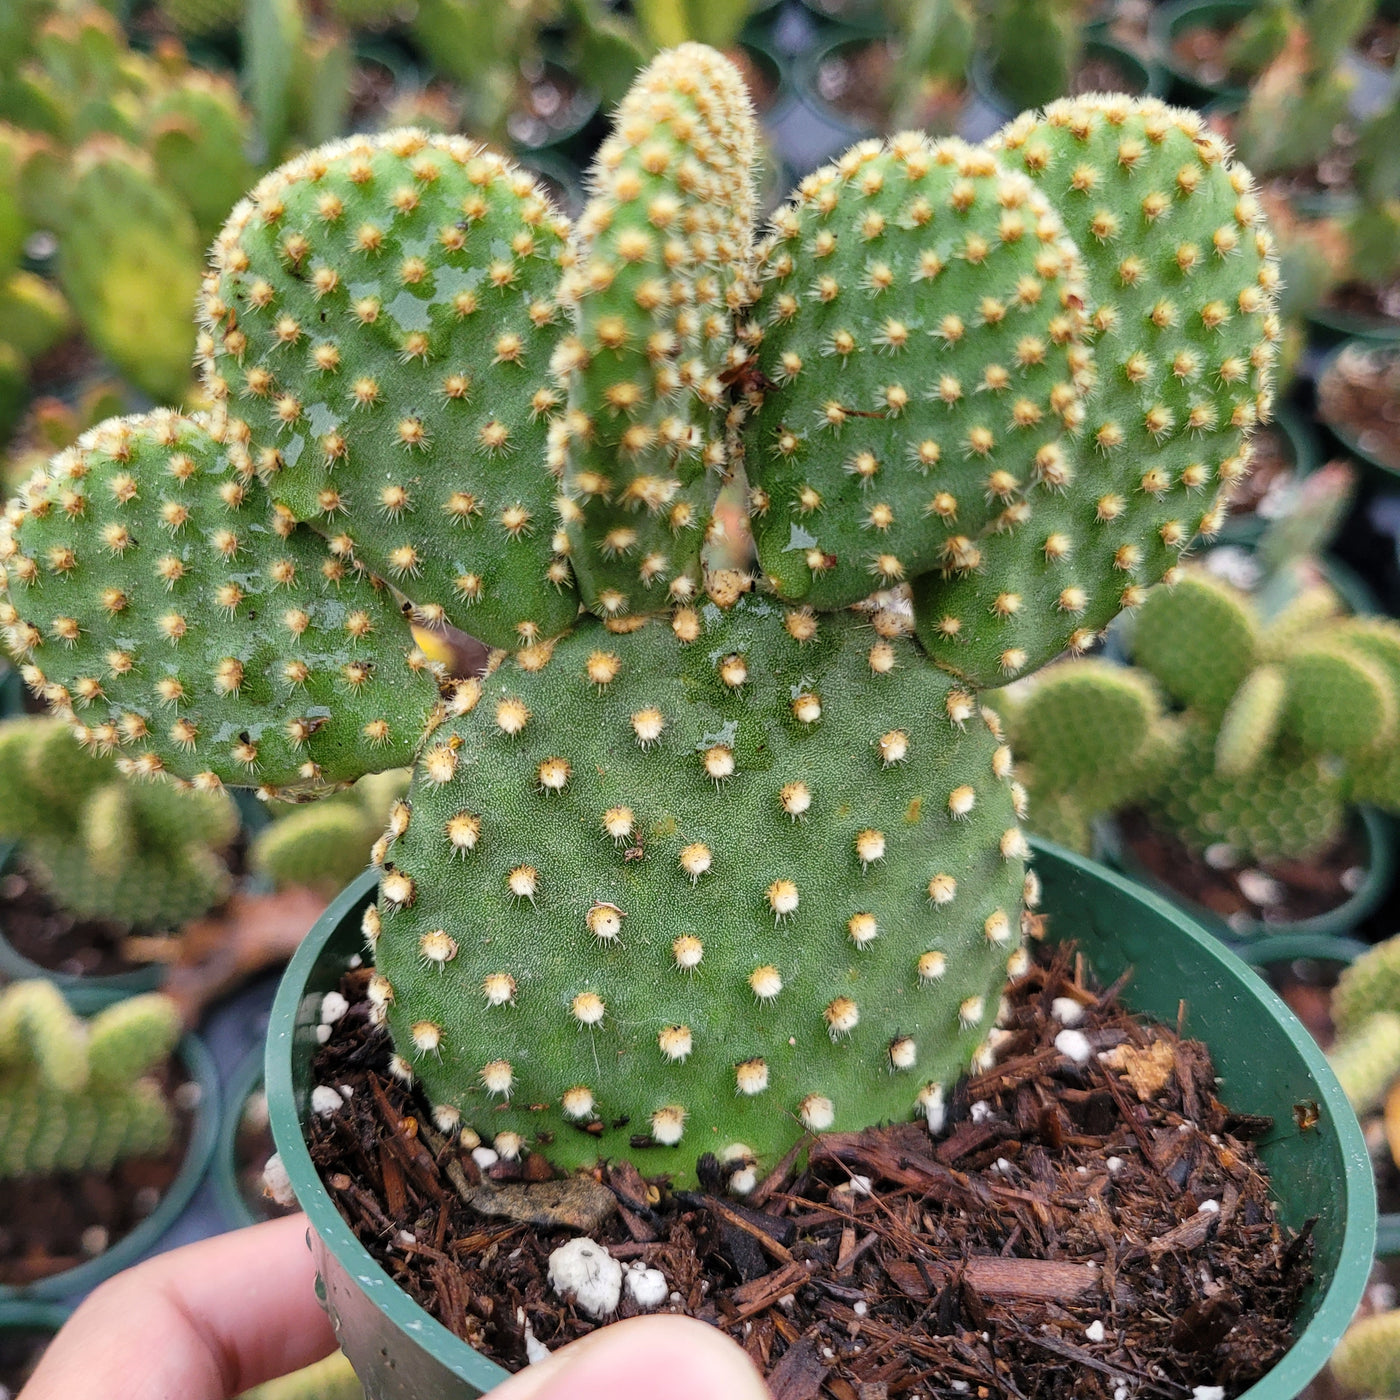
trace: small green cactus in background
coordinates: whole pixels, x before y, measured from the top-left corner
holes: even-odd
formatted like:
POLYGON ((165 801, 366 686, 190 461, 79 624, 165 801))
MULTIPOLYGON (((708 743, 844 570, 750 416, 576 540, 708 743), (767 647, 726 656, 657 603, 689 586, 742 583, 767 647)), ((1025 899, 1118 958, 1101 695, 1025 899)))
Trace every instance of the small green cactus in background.
POLYGON ((1335 1028, 1344 1036, 1358 1031, 1373 1015, 1383 1012, 1400 1012, 1400 936, 1395 936, 1372 947, 1343 971, 1333 992, 1330 1008, 1335 1028))
POLYGON ((124 1000, 85 1022, 70 1010, 58 989, 44 980, 17 982, 0 991, 0 1179, 10 1180, 57 1171, 106 1170, 118 1161, 161 1153, 171 1140, 175 1120, 159 1083, 149 1076, 171 1053, 181 1032, 178 1012, 172 1000, 156 993, 124 1000))
POLYGON ((49 10, 36 7, 16 42, 24 52, 11 67, 0 66, 0 343, 10 343, 28 360, 40 355, 77 323, 92 342, 134 385, 158 400, 176 401, 189 389, 194 337, 188 315, 202 272, 202 249, 255 173, 244 152, 249 124, 232 82, 191 68, 182 58, 161 59, 131 51, 115 18, 100 5, 76 3, 49 10), (56 274, 64 293, 15 270, 25 238, 38 229, 57 236, 56 274))
POLYGON ((1400 1392, 1400 1311, 1392 1311, 1363 1318, 1351 1324, 1330 1359, 1331 1376, 1344 1391, 1352 1395, 1375 1397, 1393 1396, 1400 1392))
POLYGON ((237 1400, 361 1400, 363 1392, 358 1379, 343 1352, 336 1350, 320 1361, 296 1371, 243 1392, 237 1400))
POLYGON ((1306 167, 1322 159, 1333 145, 1335 128, 1348 120, 1350 99, 1357 80, 1342 59, 1375 13, 1377 0, 1313 0, 1294 16, 1284 4, 1275 19, 1272 5, 1254 13, 1246 25, 1258 41, 1254 57, 1269 61, 1252 86, 1236 127, 1241 156, 1253 162, 1260 176, 1306 167))
POLYGON ((350 789, 315 803, 286 806, 273 823, 258 833, 249 852, 252 870, 270 879, 277 890, 299 885, 311 888, 329 899, 370 865, 373 847, 385 829, 391 804, 405 795, 409 782, 409 770, 401 769, 363 777, 350 789))
POLYGON ((1270 617, 1263 613, 1267 593, 1253 598, 1200 570, 1191 570, 1171 588, 1153 590, 1135 615, 1129 638, 1135 669, 1117 669, 1101 661, 1069 661, 1050 668, 1004 708, 1011 743, 1026 765, 1033 828, 1064 837, 1067 802, 1087 819, 1137 805, 1198 854, 1221 842, 1245 859, 1265 861, 1316 854, 1341 837, 1349 804, 1362 801, 1389 811, 1400 810, 1400 626, 1388 619, 1343 618, 1340 600, 1325 584, 1313 583, 1298 591, 1270 617), (1153 696, 1155 686, 1180 709, 1167 715, 1140 700, 1128 710, 1127 697, 1153 696), (1034 814, 1044 808, 1046 826, 1034 814))
POLYGON ((157 415, 104 425, 24 487, 0 530, 6 636, 30 686, 122 772, 301 796, 415 759, 373 855, 383 874, 363 926, 377 965, 368 996, 395 1044, 394 1073, 421 1082, 439 1127, 487 1134, 507 1156, 538 1146, 564 1169, 619 1154, 688 1181, 699 1149, 770 1164, 803 1134, 938 1111, 944 1086, 984 1054, 1004 980, 1027 967, 1021 926, 1038 898, 1001 721, 980 694, 1091 640, 1219 522, 1252 425, 1268 413, 1275 269, 1248 178, 1193 114, 1123 98, 1057 104, 982 148, 912 133, 865 143, 807 179, 758 245, 751 241, 753 117, 737 71, 716 52, 691 43, 661 55, 638 79, 590 176, 591 202, 571 228, 526 175, 467 141, 406 130, 309 151, 260 183, 217 240, 202 302, 201 368, 216 409, 207 419, 157 415), (741 458, 751 487, 762 577, 699 569, 715 496, 741 458), (499 647, 480 678, 442 678, 411 645, 400 608, 419 626, 453 625, 499 647))
POLYGON ((229 872, 219 854, 237 834, 237 812, 226 793, 180 792, 171 785, 136 783, 121 776, 110 758, 88 756, 73 744, 65 724, 52 719, 18 718, 0 723, 0 836, 19 842, 24 865, 58 905, 81 917, 102 919, 133 928, 173 930, 223 901, 232 890, 229 872))
POLYGON ((1390 1085, 1400 1073, 1400 1012, 1384 1011, 1373 1015, 1360 1026, 1337 1040, 1328 1051, 1328 1060, 1355 1112, 1362 1115, 1381 1104, 1390 1085))
POLYGON ((1068 93, 1082 53, 1084 14, 1079 0, 1005 0, 987 7, 987 47, 997 88, 1017 106, 1037 106, 1068 93))

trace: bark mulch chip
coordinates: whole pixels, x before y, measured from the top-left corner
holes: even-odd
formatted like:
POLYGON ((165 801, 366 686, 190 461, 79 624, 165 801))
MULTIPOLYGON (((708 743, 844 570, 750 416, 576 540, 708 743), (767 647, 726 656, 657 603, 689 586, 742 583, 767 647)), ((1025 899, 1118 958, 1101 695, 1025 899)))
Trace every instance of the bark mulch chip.
MULTIPOLYGON (((1233 1114, 1218 1101, 1207 1047, 1127 1013, 1116 993, 1091 987, 1071 946, 1048 949, 1012 988, 996 1065, 955 1088, 941 1135, 916 1122, 804 1142, 744 1199, 725 1194, 725 1170, 709 1155, 697 1162, 698 1189, 681 1192, 621 1161, 572 1178, 557 1178, 540 1151, 481 1170, 463 1143, 435 1132, 427 1103, 388 1073, 388 1033, 370 1022, 365 969, 348 974, 340 987, 352 1004, 315 1060, 315 1082, 352 1091, 342 1108, 309 1123, 311 1153, 348 1223, 401 1287, 459 1336, 512 1371, 525 1366, 527 1337, 553 1350, 599 1326, 549 1287, 549 1253, 581 1232, 604 1244, 623 1265, 661 1270, 671 1290, 665 1307, 715 1324, 748 1351, 778 1400, 887 1400, 891 1397, 967 1394, 981 1400, 1124 1400, 1127 1395, 1189 1400, 1198 1385, 1240 1393, 1271 1368, 1288 1348, 1300 1296, 1311 1279, 1311 1221, 1297 1234, 1280 1224, 1253 1141, 1273 1128, 1269 1120, 1233 1114), (1058 1049, 1063 997, 1079 1005, 1090 1057, 1080 1064, 1058 1049)), ((640 1311, 625 1287, 619 1317, 640 1311)))

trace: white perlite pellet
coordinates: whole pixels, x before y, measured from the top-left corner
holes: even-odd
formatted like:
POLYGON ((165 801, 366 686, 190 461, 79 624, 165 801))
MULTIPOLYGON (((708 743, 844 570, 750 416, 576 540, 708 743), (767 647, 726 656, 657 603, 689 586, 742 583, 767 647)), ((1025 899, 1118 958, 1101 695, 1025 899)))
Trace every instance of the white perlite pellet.
POLYGON ((328 1085, 316 1085, 311 1092, 310 1103, 312 1111, 320 1116, 330 1116, 337 1112, 344 1104, 344 1100, 338 1090, 328 1085))
POLYGON ((1063 1055, 1076 1064, 1086 1064, 1092 1056, 1092 1047, 1085 1033, 1072 1029, 1067 1029, 1058 1033, 1054 1041, 1055 1048, 1063 1055))
POLYGON ((623 1269, 604 1246, 587 1237, 577 1237, 556 1249, 548 1256, 548 1280, 556 1293, 573 1300, 579 1309, 595 1319, 600 1320, 615 1313, 620 1299, 623 1279, 623 1269))

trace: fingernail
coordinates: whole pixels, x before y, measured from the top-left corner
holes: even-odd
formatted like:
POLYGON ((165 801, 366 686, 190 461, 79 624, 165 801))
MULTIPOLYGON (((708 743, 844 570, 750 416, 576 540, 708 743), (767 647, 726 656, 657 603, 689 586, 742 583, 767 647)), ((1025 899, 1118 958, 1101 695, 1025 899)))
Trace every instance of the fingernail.
POLYGON ((691 1319, 667 1316, 635 1319, 605 1327, 554 1354, 549 1360, 532 1365, 492 1393, 492 1400, 718 1400, 768 1400, 769 1392, 745 1354, 715 1328, 691 1319))

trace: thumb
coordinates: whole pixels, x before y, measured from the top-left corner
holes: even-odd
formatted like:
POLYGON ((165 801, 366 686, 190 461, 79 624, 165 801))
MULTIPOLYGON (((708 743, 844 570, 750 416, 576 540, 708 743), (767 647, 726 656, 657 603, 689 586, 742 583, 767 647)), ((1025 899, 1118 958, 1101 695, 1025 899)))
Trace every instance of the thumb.
POLYGON ((672 1315, 637 1318, 607 1326, 564 1348, 547 1360, 527 1368, 491 1393, 491 1400, 768 1400, 769 1392, 745 1354, 717 1329, 692 1319, 672 1315))

